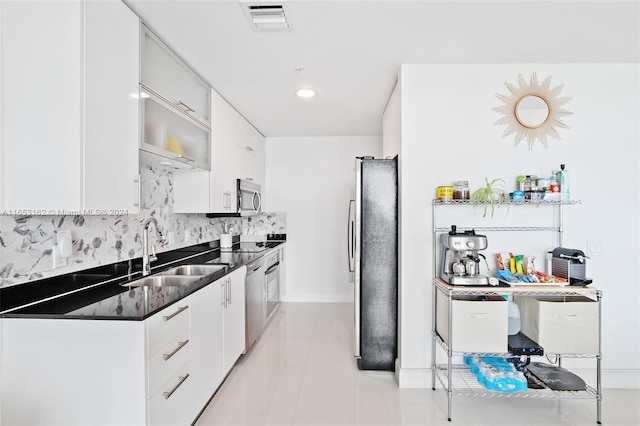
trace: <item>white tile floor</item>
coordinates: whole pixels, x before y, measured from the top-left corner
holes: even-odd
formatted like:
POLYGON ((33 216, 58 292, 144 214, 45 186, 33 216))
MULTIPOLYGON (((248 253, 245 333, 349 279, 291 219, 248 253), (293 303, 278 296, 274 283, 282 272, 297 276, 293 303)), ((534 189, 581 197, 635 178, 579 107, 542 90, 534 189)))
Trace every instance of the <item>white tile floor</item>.
MULTIPOLYGON (((359 371, 352 355, 353 317, 353 304, 324 304, 291 303, 283 305, 248 355, 243 356, 195 424, 200 425, 469 425, 477 426, 490 425, 596 425, 596 400, 475 398, 453 397, 452 422, 447 421, 446 393, 441 389, 398 389, 392 372, 359 371)), ((603 425, 640 426, 640 390, 604 390, 603 395, 603 425)))

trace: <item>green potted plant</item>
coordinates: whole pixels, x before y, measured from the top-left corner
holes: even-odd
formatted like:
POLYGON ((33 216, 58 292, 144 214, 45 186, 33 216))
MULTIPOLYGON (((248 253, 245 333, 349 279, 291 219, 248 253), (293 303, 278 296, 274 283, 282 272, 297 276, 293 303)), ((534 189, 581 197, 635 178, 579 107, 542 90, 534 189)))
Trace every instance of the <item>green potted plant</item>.
POLYGON ((507 195, 503 188, 504 180, 497 178, 490 181, 485 176, 485 185, 472 193, 471 200, 474 205, 482 204, 484 207, 483 217, 486 217, 489 206, 491 210, 491 216, 493 217, 495 207, 503 203, 506 199, 507 195))

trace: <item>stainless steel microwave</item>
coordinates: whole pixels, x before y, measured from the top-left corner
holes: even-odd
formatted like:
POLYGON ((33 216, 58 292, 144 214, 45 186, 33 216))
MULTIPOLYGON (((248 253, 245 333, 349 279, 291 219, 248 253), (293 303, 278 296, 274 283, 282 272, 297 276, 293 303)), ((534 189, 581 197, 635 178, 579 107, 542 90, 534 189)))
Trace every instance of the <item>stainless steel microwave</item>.
POLYGON ((237 179, 237 212, 242 216, 248 216, 257 214, 261 212, 261 189, 260 185, 248 180, 237 179))

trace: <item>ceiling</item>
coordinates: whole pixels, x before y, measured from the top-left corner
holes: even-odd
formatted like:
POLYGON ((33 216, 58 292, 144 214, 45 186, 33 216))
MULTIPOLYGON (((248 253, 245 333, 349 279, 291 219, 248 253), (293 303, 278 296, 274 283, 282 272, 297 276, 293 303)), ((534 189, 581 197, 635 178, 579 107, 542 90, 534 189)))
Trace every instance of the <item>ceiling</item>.
POLYGON ((640 1, 529 0, 469 1, 447 0, 288 0, 284 1, 258 0, 252 3, 283 4, 292 30, 276 32, 254 32, 243 10, 243 2, 238 0, 124 0, 127 4, 232 105, 266 137, 305 136, 363 136, 382 135, 381 117, 401 64, 568 63, 640 63, 640 1), (312 99, 299 99, 294 92, 300 87, 312 87, 318 94, 312 99))

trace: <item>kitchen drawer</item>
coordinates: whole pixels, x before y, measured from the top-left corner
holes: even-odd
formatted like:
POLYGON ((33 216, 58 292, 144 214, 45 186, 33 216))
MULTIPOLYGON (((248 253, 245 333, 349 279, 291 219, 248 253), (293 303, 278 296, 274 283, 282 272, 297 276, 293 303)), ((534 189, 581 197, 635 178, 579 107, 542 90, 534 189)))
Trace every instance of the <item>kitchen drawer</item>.
POLYGON ((508 313, 506 300, 499 298, 492 300, 482 300, 478 297, 456 297, 452 302, 452 318, 451 343, 448 336, 449 328, 448 322, 449 308, 447 296, 438 291, 436 295, 437 302, 436 331, 453 351, 464 352, 504 353, 508 351, 508 313))
POLYGON ((520 308, 521 324, 521 332, 540 344, 548 354, 577 354, 596 355, 600 352, 599 335, 599 302, 582 296, 562 297, 527 297, 519 296, 514 299, 520 308))
POLYGON ((190 353, 189 330, 185 330, 182 334, 173 339, 166 345, 150 357, 148 364, 148 395, 154 395, 160 388, 166 382, 186 363, 190 361, 190 353))
POLYGON ((191 424, 197 415, 196 408, 192 400, 192 381, 190 375, 190 364, 186 363, 164 383, 161 387, 148 401, 148 425, 184 425, 191 424))
POLYGON ((150 357, 155 354, 158 350, 184 331, 189 328, 189 298, 187 297, 162 310, 145 321, 147 329, 147 356, 150 357))

